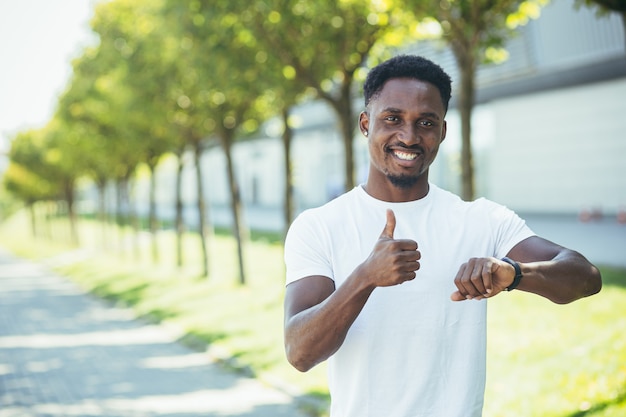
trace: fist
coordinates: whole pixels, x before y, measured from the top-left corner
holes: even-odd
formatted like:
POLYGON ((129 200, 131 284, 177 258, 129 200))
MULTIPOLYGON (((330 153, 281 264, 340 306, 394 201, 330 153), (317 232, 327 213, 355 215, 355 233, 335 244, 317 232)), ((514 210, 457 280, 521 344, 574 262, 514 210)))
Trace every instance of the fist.
POLYGON ((452 301, 461 301, 469 299, 474 299, 478 300, 496 295, 512 283, 515 273, 513 266, 501 260, 491 257, 484 258, 473 258, 461 265, 454 281, 457 290, 451 296, 452 301))
POLYGON ((400 284, 416 277, 416 272, 420 267, 419 260, 421 257, 418 247, 417 242, 407 239, 395 239, 394 235, 396 224, 395 213, 389 209, 386 213, 386 223, 381 234, 376 243, 370 255, 363 265, 366 269, 366 275, 372 280, 372 284, 376 286, 391 286, 400 284))

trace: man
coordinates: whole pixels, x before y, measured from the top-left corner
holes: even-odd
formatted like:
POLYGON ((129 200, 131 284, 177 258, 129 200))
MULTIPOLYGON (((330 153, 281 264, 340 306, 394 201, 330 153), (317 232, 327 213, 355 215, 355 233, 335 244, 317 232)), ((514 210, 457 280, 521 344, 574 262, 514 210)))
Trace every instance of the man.
POLYGON ((291 225, 285 244, 287 279, 285 302, 285 348, 289 362, 302 372, 328 359, 332 417, 354 417, 481 416, 484 396, 486 349, 486 300, 512 288, 541 295, 557 303, 567 303, 598 292, 602 286, 599 271, 578 253, 538 237, 511 210, 482 198, 468 203, 428 182, 428 171, 446 134, 446 114, 451 92, 451 78, 438 66, 422 57, 400 55, 372 69, 364 83, 365 109, 360 115, 359 126, 369 143, 370 167, 367 182, 319 208, 303 212, 291 225))

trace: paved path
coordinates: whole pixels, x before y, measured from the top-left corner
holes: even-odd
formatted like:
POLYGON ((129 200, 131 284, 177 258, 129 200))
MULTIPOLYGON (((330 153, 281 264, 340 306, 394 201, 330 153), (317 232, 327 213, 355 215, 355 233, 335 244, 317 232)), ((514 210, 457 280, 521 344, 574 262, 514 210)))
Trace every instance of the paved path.
POLYGON ((71 283, 53 274, 42 266, 14 258, 0 251, 0 417, 70 417, 74 416, 127 417, 188 417, 211 416, 264 417, 304 417, 296 409, 292 398, 255 380, 229 373, 211 361, 208 355, 192 351, 174 342, 178 336, 164 327, 146 324, 134 319, 129 311, 112 307, 83 292, 71 283))

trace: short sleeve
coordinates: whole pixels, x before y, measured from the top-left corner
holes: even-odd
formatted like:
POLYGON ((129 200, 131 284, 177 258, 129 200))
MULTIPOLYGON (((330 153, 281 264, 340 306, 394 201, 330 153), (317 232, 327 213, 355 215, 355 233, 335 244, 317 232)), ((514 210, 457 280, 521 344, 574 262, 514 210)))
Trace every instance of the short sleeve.
POLYGON ((325 276, 329 278, 334 279, 332 267, 332 259, 330 253, 331 244, 328 232, 322 223, 317 218, 313 210, 302 212, 294 221, 288 231, 285 242, 284 254, 284 258, 286 269, 286 285, 305 277, 314 275, 325 276))
POLYGON ((494 257, 501 258, 506 256, 513 247, 525 239, 536 234, 527 226, 526 222, 513 211, 506 207, 495 203, 489 202, 492 206, 490 212, 495 234, 495 240, 494 257))

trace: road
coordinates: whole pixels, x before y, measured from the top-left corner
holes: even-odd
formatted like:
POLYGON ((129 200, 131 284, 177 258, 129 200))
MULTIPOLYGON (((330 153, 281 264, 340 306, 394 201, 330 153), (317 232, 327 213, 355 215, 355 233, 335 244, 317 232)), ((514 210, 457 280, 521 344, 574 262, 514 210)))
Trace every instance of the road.
POLYGON ((15 258, 0 251, 0 410, 0 417, 67 417, 71 416, 130 417, 197 417, 201 416, 264 417, 305 417, 298 410, 294 398, 257 380, 227 371, 206 354, 189 350, 175 341, 181 335, 164 327, 136 320, 130 311, 114 307, 85 293, 72 283, 52 273, 43 266, 15 258))

